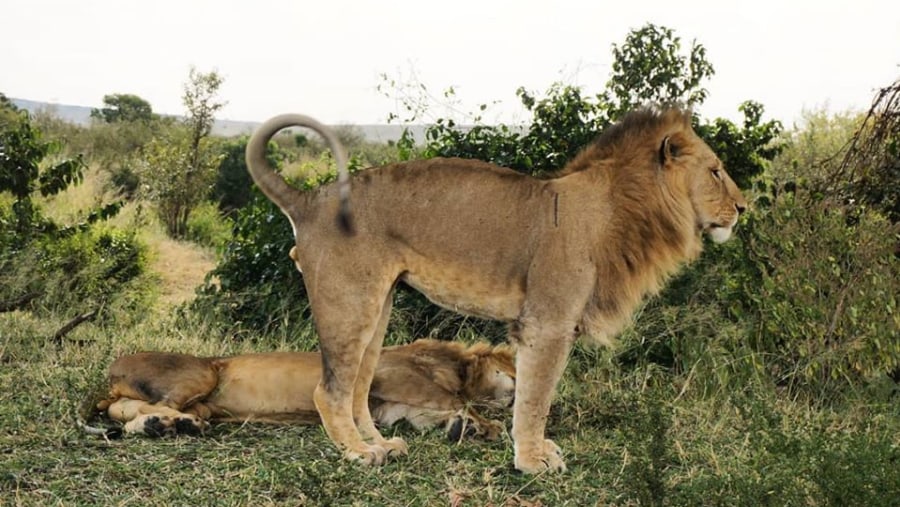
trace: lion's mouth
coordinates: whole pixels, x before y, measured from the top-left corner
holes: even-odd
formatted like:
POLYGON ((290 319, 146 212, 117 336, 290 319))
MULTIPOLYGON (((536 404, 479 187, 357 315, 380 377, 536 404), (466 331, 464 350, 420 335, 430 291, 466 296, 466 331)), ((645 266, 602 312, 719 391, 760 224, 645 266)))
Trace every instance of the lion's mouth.
POLYGON ((703 228, 704 232, 706 232, 713 241, 717 243, 722 243, 730 239, 733 231, 734 223, 730 224, 723 224, 716 222, 708 222, 703 228))

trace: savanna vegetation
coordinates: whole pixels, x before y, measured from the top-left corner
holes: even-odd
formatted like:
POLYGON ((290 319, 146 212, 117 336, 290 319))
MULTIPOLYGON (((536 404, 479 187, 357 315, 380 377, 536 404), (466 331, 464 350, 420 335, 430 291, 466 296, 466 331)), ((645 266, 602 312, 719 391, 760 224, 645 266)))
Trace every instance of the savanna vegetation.
MULTIPOLYGON (((701 43, 684 46, 672 29, 646 24, 612 47, 611 77, 599 94, 559 82, 542 91, 514 90, 529 120, 515 125, 483 124, 484 105, 467 118, 435 118, 418 144, 410 134, 384 146, 366 142, 351 126, 339 129, 355 170, 412 157, 457 156, 484 159, 544 178, 625 112, 641 104, 678 102, 693 107, 697 132, 715 149, 752 203, 729 244, 708 244, 702 259, 672 280, 664 292, 644 305, 614 350, 576 347, 552 408, 548 431, 564 450, 569 472, 528 477, 513 471, 511 441, 446 443, 440 430, 421 434, 404 425, 389 430, 410 442, 410 455, 373 470, 342 462, 320 427, 218 426, 202 438, 106 440, 83 434, 74 421, 89 416, 107 365, 119 354, 147 349, 215 355, 254 351, 315 349, 316 339, 300 276, 286 257, 292 241, 287 219, 252 186, 242 159, 246 138, 220 138, 211 132, 222 77, 193 70, 184 86, 184 118, 161 117, 142 98, 122 92, 107 95, 88 126, 67 124, 48 112, 27 114, 0 95, 0 504, 17 505, 502 505, 896 505, 900 494, 900 225, 900 82, 886 83, 867 111, 811 110, 794 126, 767 117, 764 105, 750 100, 739 106, 743 121, 703 117, 704 84, 715 71, 701 43)), ((410 290, 399 290, 387 342, 400 343, 424 336, 500 342, 504 326, 443 311, 410 290)), ((299 186, 310 189, 333 179, 331 158, 318 139, 303 132, 285 132, 270 145, 270 160, 299 186)), ((380 89, 402 101, 393 119, 417 123, 435 106, 424 83, 409 84, 385 77, 380 89)))

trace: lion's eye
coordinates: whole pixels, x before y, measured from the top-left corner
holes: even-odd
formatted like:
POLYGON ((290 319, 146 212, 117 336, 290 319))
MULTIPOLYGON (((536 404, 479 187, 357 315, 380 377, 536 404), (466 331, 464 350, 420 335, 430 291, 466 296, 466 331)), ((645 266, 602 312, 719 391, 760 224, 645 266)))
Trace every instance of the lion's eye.
POLYGON ((715 168, 711 169, 712 176, 717 180, 721 180, 722 178, 721 172, 719 169, 715 168))

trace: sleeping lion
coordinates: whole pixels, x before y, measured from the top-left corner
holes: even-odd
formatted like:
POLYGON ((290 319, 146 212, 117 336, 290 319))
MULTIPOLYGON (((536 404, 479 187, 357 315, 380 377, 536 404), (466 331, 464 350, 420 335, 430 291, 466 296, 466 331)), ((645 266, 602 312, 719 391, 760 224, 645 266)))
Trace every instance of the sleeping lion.
MULTIPOLYGON (((211 422, 317 423, 319 419, 312 395, 322 373, 321 355, 314 352, 279 352, 218 357, 201 357, 185 354, 157 352, 141 352, 120 357, 109 368, 109 395, 96 406, 112 419, 124 423, 124 433, 154 436, 203 433, 211 422)), ((378 364, 370 394, 371 412, 377 424, 387 426, 404 419, 420 430, 443 424, 452 440, 472 435, 495 440, 505 429, 504 423, 481 416, 477 409, 510 407, 513 401, 515 372, 513 351, 509 346, 478 343, 467 347, 461 343, 422 339, 409 344, 385 348, 378 364)))
POLYGON ((396 163, 347 175, 345 152, 330 129, 303 115, 282 115, 265 122, 252 136, 245 151, 249 170, 258 187, 289 217, 296 243, 290 254, 303 278, 320 341, 324 368, 313 398, 328 435, 347 459, 379 465, 391 454, 406 454, 408 445, 400 438, 385 439, 375 426, 367 401, 390 315, 395 285, 404 282, 446 309, 509 323, 510 340, 516 344, 517 377, 512 429, 515 468, 528 473, 565 469, 560 448, 544 434, 553 394, 576 336, 585 336, 609 344, 628 322, 643 298, 659 291, 668 277, 701 254, 704 233, 717 243, 728 239, 747 203, 716 155, 691 127, 691 112, 677 108, 645 108, 630 113, 601 134, 553 177, 540 179, 481 161, 439 158, 396 163), (266 162, 266 144, 279 130, 292 126, 310 127, 322 134, 333 150, 339 169, 338 182, 306 192, 292 187, 266 162))

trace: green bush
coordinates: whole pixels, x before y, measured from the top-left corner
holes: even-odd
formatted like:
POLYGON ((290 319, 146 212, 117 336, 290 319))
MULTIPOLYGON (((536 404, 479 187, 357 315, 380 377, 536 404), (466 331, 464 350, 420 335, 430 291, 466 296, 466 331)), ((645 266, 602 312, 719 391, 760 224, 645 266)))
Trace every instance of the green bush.
POLYGON ((306 304, 305 290, 299 274, 288 256, 293 243, 290 223, 277 207, 253 186, 249 203, 237 211, 232 226, 231 239, 224 248, 221 261, 210 274, 193 304, 195 310, 207 315, 212 321, 227 328, 244 328, 269 332, 294 320, 290 316, 304 313, 302 309, 306 304))
MULTIPOLYGON (((223 213, 230 215, 250 201, 253 182, 249 174, 245 159, 245 154, 248 138, 244 136, 235 140, 226 141, 222 148, 222 158, 217 170, 216 177, 211 196, 219 203, 219 207, 223 213)), ((280 167, 286 155, 273 141, 267 148, 267 160, 272 167, 280 167)))
POLYGON ((198 205, 192 212, 188 219, 187 226, 187 239, 202 245, 218 249, 222 249, 231 237, 231 223, 230 219, 221 215, 218 206, 214 203, 206 202, 198 205))
POLYGON ((116 214, 121 207, 121 202, 106 204, 86 213, 79 223, 63 225, 46 218, 33 198, 39 192, 44 197, 55 195, 82 181, 84 166, 81 155, 59 161, 54 159, 61 149, 58 143, 45 141, 27 114, 10 110, 5 106, 0 108, 4 120, 0 128, 0 191, 7 191, 10 197, 0 199, 0 306, 6 310, 22 308, 29 304, 33 310, 47 309, 64 314, 104 309, 110 305, 118 294, 144 271, 146 248, 137 241, 134 234, 96 227, 97 223, 116 214))
POLYGON ((896 370, 900 365, 898 294, 900 290, 900 258, 894 255, 898 228, 877 212, 847 206, 830 199, 814 199, 801 189, 797 193, 781 191, 758 206, 740 223, 735 240, 723 245, 709 245, 701 260, 683 272, 637 316, 635 327, 625 333, 618 360, 625 366, 650 362, 673 368, 678 374, 695 370, 694 383, 714 391, 760 380, 817 396, 830 396, 896 370))
MULTIPOLYGON (((146 268, 147 258, 147 248, 134 234, 110 229, 98 229, 75 232, 61 237, 46 237, 30 243, 20 250, 12 251, 8 250, 0 255, 0 301, 12 301, 30 293, 39 295, 30 306, 33 311, 67 314, 106 309, 126 291, 144 292, 138 283, 146 268)), ((145 298, 138 297, 129 299, 136 303, 145 298)))
POLYGON ((889 372, 900 367, 900 341, 896 332, 900 327, 900 313, 897 306, 900 293, 900 260, 894 254, 898 229, 877 212, 845 206, 831 199, 817 199, 799 192, 780 194, 770 209, 756 215, 749 224, 748 258, 760 275, 759 283, 744 288, 747 312, 753 312, 757 320, 748 338, 756 350, 767 354, 767 367, 779 383, 823 387, 833 382, 853 382, 889 372))

